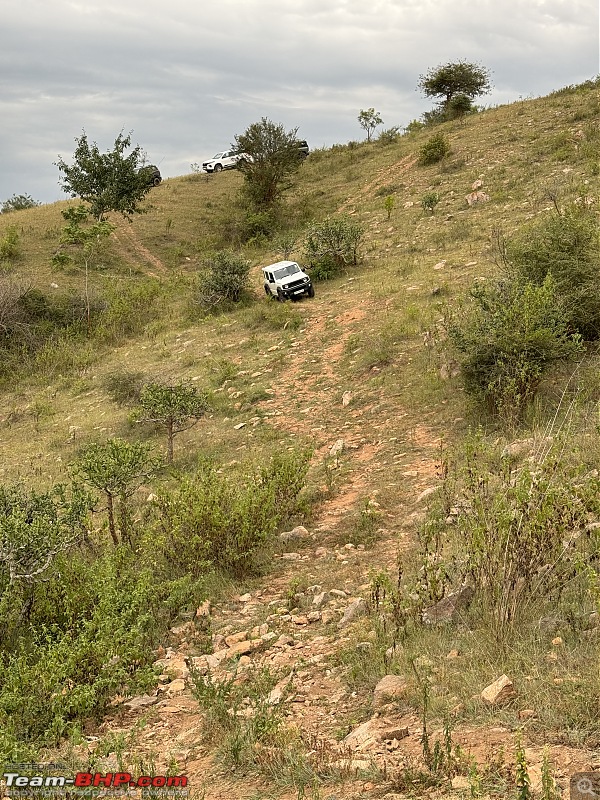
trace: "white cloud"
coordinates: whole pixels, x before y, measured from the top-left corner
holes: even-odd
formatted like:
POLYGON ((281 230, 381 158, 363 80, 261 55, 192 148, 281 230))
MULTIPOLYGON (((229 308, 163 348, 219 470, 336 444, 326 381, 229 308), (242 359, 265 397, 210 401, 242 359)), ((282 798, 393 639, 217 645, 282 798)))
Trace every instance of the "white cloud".
POLYGON ((438 64, 463 58, 483 64, 493 71, 494 92, 484 102, 504 102, 544 92, 594 76, 598 71, 598 10, 596 0, 372 0, 220 0, 201 4, 187 0, 102 0, 8 0, 0 31, 0 115, 2 119, 0 159, 0 200, 24 191, 45 202, 60 198, 54 161, 59 153, 68 158, 82 129, 103 148, 110 147, 120 130, 130 131, 167 176, 189 172, 190 160, 199 161, 226 145, 249 124, 264 116, 295 128, 315 147, 362 137, 356 118, 360 109, 375 106, 387 125, 405 124, 432 105, 415 91, 419 75, 438 64))

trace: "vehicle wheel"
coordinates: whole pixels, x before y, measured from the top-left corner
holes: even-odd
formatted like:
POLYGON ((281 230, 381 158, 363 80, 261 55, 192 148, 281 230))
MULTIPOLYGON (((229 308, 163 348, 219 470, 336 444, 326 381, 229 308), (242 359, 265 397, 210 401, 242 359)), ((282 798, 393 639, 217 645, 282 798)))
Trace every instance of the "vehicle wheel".
POLYGON ((223 168, 221 164, 216 164, 213 169, 214 172, 218 172, 222 171, 223 168))
POLYGON ((265 293, 270 300, 277 300, 278 298, 273 295, 268 286, 269 285, 264 285, 264 287, 265 293))
POLYGON ((314 298, 315 294, 315 291, 314 286, 311 285, 308 290, 308 297, 310 298, 314 298))
POLYGON ((277 294, 277 300, 280 302, 285 302, 285 297, 281 291, 282 290, 278 289, 277 294))
POLYGON ((159 185, 160 184, 162 179, 159 177, 155 177, 153 180, 153 184, 155 187, 159 185))

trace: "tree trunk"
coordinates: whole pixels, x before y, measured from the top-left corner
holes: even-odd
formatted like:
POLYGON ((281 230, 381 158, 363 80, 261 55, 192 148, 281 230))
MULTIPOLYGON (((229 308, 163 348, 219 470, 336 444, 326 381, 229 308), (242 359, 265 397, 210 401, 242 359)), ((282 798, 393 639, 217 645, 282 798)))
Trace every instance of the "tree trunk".
POLYGON ((114 513, 114 508, 113 497, 111 493, 107 491, 106 493, 107 497, 107 505, 108 515, 109 529, 114 545, 117 546, 119 545, 119 540, 116 531, 114 513))

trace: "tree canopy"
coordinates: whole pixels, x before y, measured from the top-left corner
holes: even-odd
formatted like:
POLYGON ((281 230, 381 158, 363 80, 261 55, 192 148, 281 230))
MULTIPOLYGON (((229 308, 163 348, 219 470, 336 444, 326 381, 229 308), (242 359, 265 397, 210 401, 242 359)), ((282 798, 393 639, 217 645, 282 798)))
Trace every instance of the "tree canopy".
POLYGON ((122 132, 117 136, 112 150, 102 153, 95 142, 90 144, 84 130, 81 137, 75 139, 77 145, 71 165, 67 164, 61 156, 55 163, 62 175, 60 182, 61 188, 73 197, 78 197, 90 205, 89 213, 101 221, 109 211, 115 211, 126 217, 143 212, 139 205, 152 186, 145 165, 145 157, 139 145, 126 154, 131 147, 131 135, 124 136, 122 132))
POLYGON ((446 63, 433 68, 419 78, 418 88, 428 97, 434 97, 441 98, 445 111, 449 106, 453 98, 456 94, 461 94, 471 99, 480 95, 488 93, 491 89, 490 74, 486 68, 478 64, 464 61, 446 63))
POLYGON ((232 147, 237 153, 244 154, 250 157, 241 160, 238 165, 244 176, 244 190, 252 205, 258 209, 272 206, 287 188, 291 187, 291 178, 298 170, 302 162, 297 136, 298 128, 286 131, 283 126, 263 117, 260 122, 251 124, 243 133, 235 136, 235 141, 232 147))
POLYGON ((126 501, 137 489, 157 468, 158 460, 150 455, 150 444, 138 442, 129 443, 125 440, 114 437, 102 443, 92 443, 85 448, 73 466, 73 471, 87 483, 106 494, 109 531, 115 546, 119 544, 115 519, 114 500, 119 497, 121 513, 121 535, 126 534, 127 520, 126 501))
POLYGON ((375 128, 384 123, 379 113, 372 107, 366 110, 361 109, 357 118, 360 125, 367 133, 367 141, 370 141, 375 128))
POLYGON ((173 446, 174 438, 177 434, 194 426, 200 418, 204 416, 209 407, 207 394, 184 380, 173 384, 151 383, 146 384, 142 390, 139 401, 139 407, 134 416, 138 421, 154 423, 162 426, 166 429, 168 450, 167 460, 169 464, 173 464, 173 446))

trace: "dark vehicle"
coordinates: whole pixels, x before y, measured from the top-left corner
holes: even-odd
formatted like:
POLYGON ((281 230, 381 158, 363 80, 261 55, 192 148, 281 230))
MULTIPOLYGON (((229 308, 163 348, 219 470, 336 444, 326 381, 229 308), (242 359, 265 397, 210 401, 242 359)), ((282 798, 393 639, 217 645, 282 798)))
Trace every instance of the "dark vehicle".
POLYGON ((143 167, 139 170, 140 174, 142 172, 147 173, 148 177, 148 185, 153 186, 157 186, 161 183, 162 179, 161 173, 156 165, 148 165, 143 167))
POLYGON ((310 152, 309 147, 306 140, 298 140, 297 145, 298 143, 298 151, 301 158, 304 159, 308 156, 310 152))

